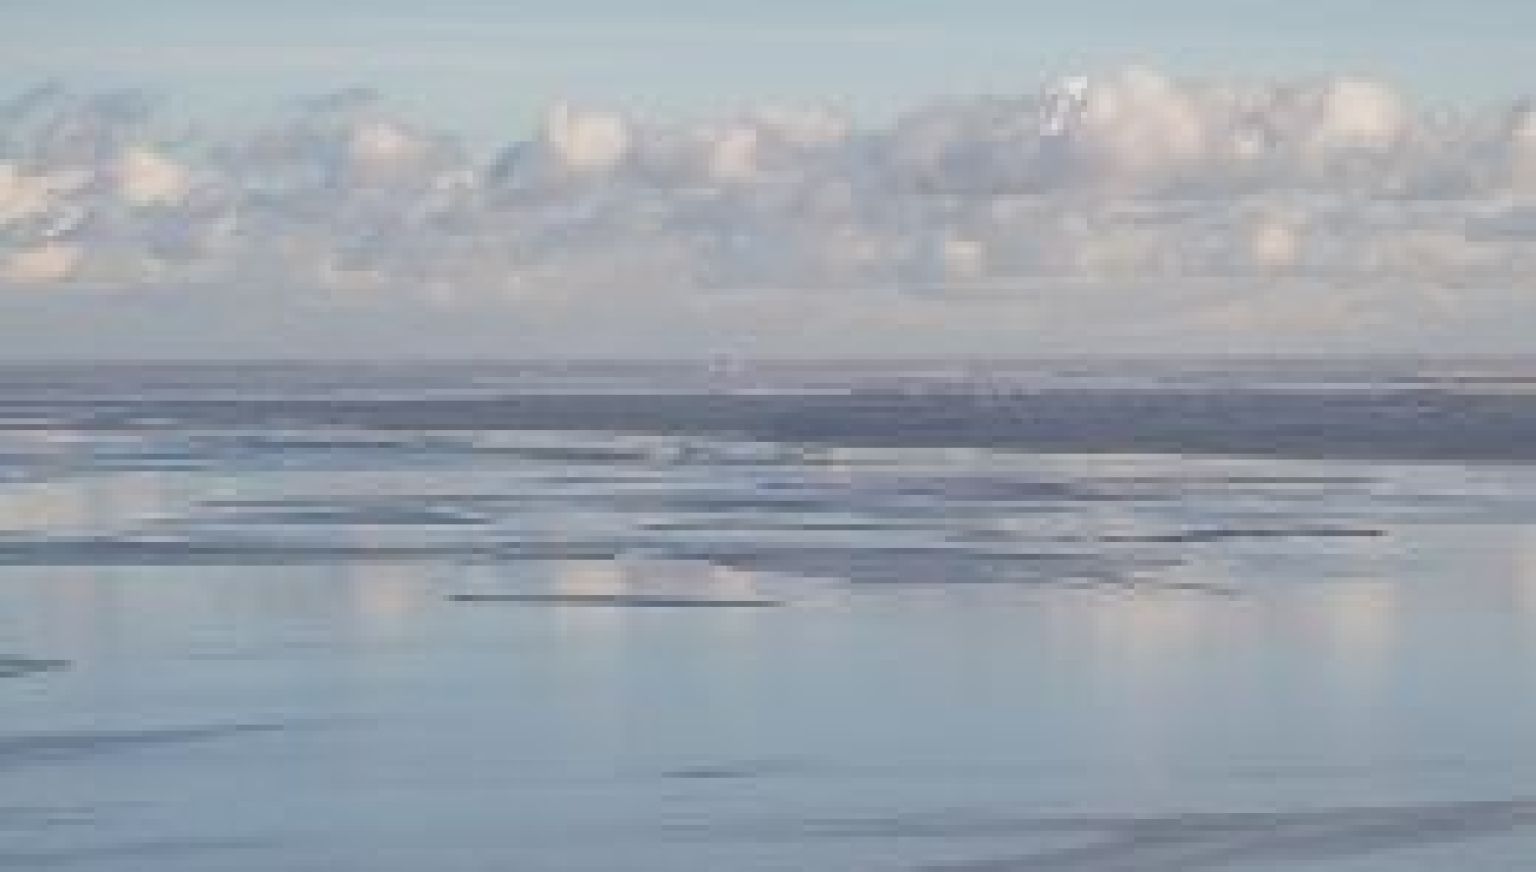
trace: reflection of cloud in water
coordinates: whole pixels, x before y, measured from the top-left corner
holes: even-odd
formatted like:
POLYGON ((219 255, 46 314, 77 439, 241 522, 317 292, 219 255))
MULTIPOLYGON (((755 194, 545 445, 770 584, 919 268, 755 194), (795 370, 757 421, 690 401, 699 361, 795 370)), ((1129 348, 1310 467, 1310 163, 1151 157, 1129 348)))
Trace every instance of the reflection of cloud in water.
POLYGON ((33 588, 32 599, 39 604, 32 629, 34 646, 45 646, 48 652, 76 652, 83 659, 110 658, 121 643, 124 629, 121 613, 121 594, 109 585, 105 585, 94 571, 71 569, 37 572, 26 583, 33 588))
POLYGON ((1511 582, 1515 587, 1515 603, 1519 619, 1525 629, 1522 638, 1526 640, 1526 668, 1532 693, 1536 693, 1536 527, 1522 525, 1514 541, 1515 564, 1511 582))
POLYGON ((1208 629, 1212 609, 1227 606, 1226 602, 1193 592, 1152 589, 1136 589, 1117 596, 1104 596, 1097 601, 1089 616, 1096 644, 1108 667, 1127 675, 1137 684, 1169 681, 1191 655, 1208 629))
POLYGON ((1536 634, 1536 527, 1523 526, 1515 538, 1515 562, 1513 582, 1516 586, 1516 599, 1518 608, 1532 626, 1532 631, 1536 634))
POLYGON ((0 529, 16 531, 42 531, 57 532, 86 528, 92 504, 85 498, 88 483, 76 482, 45 482, 13 485, 0 495, 0 529))
MULTIPOLYGON (((575 561, 553 564, 550 569, 553 575, 552 589, 559 594, 577 596, 623 594, 628 593, 630 578, 625 565, 617 560, 575 561)), ((627 618, 622 609, 557 609, 555 617, 558 625, 569 637, 586 641, 617 642, 622 635, 627 618)))
POLYGON ((1399 591, 1396 584, 1386 581, 1361 580, 1338 584, 1316 592, 1318 599, 1315 615, 1320 631, 1319 641, 1327 647, 1332 666, 1328 676, 1338 684, 1344 697, 1348 699, 1370 696, 1372 691, 1378 689, 1388 666, 1397 637, 1400 618, 1399 591))
POLYGON ((690 625, 721 631, 726 641, 755 626, 754 608, 739 608, 744 604, 777 605, 804 586, 797 580, 791 589, 767 590, 758 573, 703 561, 622 557, 613 560, 565 561, 548 564, 543 585, 525 576, 510 585, 504 577, 501 582, 474 588, 469 597, 489 591, 488 600, 502 593, 515 602, 522 596, 527 601, 557 602, 568 597, 571 603, 608 603, 607 608, 564 608, 554 610, 560 626, 572 634, 620 637, 633 617, 624 605, 664 604, 695 605, 711 614, 689 617, 690 625), (706 608, 715 603, 728 608, 706 608))
POLYGON ((348 564, 348 583, 353 610, 359 629, 378 642, 400 637, 413 618, 422 613, 427 602, 432 599, 428 583, 430 567, 420 564, 395 562, 348 564))
POLYGON ((757 572, 703 561, 622 557, 613 560, 568 561, 555 564, 553 588, 556 593, 573 596, 631 595, 707 599, 742 600, 761 598, 765 595, 757 572))
POLYGON ((610 561, 578 561, 560 564, 556 570, 554 586, 560 593, 574 595, 620 594, 628 590, 631 578, 627 564, 614 560, 610 561))
POLYGON ((12 485, 0 493, 0 530, 44 532, 54 535, 71 533, 117 530, 136 525, 163 512, 167 504, 164 479, 154 473, 128 473, 12 485))
POLYGON ((710 565, 707 570, 709 588, 712 595, 730 598, 748 599, 760 597, 760 589, 756 573, 728 566, 710 565))
POLYGON ((1088 604, 1084 620, 1091 635, 1105 700, 1116 714, 1112 733, 1140 777, 1149 781, 1141 788, 1164 784, 1171 776, 1166 769, 1168 747, 1178 741, 1176 733, 1182 710, 1182 697, 1199 663, 1200 650, 1215 621, 1228 617, 1213 613, 1214 609, 1230 610, 1231 603, 1195 592, 1139 589, 1119 595, 1097 597, 1088 604))

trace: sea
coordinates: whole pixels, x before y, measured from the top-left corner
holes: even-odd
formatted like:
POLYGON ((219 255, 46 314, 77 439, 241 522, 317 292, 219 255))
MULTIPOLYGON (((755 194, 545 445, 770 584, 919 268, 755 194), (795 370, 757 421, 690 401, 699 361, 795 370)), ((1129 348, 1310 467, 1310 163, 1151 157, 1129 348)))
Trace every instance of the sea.
POLYGON ((1162 872, 1536 870, 1536 360, 1359 358, 1094 360, 620 361, 320 363, 14 363, 0 366, 0 869, 103 872, 1162 872))

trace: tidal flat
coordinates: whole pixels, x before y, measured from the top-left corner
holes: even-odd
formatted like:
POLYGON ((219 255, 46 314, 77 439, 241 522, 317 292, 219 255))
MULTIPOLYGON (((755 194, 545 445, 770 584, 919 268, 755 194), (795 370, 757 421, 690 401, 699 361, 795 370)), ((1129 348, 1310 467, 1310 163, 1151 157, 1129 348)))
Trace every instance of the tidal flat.
POLYGON ((0 367, 0 869, 462 872, 974 870, 1419 872, 1524 868, 1536 851, 1536 398, 1536 361, 1064 362, 688 364, 0 367))

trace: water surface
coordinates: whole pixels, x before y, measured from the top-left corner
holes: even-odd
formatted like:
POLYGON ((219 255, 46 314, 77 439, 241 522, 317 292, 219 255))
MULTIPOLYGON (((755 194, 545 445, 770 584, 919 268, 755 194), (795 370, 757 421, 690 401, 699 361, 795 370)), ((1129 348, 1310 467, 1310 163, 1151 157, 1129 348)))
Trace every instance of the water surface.
POLYGON ((0 868, 220 870, 1327 870, 1521 869, 1536 852, 1536 468, 1526 465, 1536 407, 1521 363, 1358 362, 1237 367, 1081 364, 717 367, 234 367, 6 369, 0 384, 0 868), (1363 407, 1389 415, 1395 436, 1373 449, 1363 407), (1197 414, 1221 427, 1172 426, 1197 414), (1252 424, 1285 420, 1279 438, 1252 424))

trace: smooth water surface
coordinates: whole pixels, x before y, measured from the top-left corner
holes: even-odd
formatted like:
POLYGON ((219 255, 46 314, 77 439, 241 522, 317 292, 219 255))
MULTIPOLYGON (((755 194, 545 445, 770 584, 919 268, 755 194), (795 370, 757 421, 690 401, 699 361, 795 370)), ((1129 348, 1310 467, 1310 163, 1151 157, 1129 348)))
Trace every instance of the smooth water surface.
MULTIPOLYGON (((412 370, 226 370, 8 371, 0 390, 0 868, 32 870, 604 870, 1521 870, 1536 862, 1536 466, 1490 456, 1384 459, 1186 452, 1042 453, 995 438, 901 445, 902 420, 882 440, 774 439, 724 425, 561 430, 435 419, 430 429, 399 425, 397 403, 606 391, 826 397, 851 377, 804 368, 768 378, 659 368, 645 373, 412 370), (288 406, 229 417, 229 401, 258 396, 373 405, 393 424, 323 423, 288 406)), ((1524 381, 1388 371, 1180 373, 1032 370, 1008 378, 1067 392, 1116 378, 1156 399, 1168 379, 1214 392, 1285 390, 1318 397, 1361 388, 1391 408, 1420 403, 1424 389, 1491 392, 1522 409, 1524 381)), ((1525 443, 1521 417, 1481 419, 1479 445, 1525 443)), ((876 368, 856 377, 886 389, 897 376, 876 368)))

